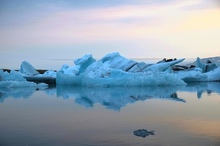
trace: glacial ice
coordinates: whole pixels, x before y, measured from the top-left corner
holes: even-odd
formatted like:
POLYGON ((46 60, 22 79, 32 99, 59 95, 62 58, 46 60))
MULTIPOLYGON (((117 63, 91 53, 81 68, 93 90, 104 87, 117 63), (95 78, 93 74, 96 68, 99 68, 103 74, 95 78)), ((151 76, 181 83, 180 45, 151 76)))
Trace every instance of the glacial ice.
POLYGON ((168 70, 172 66, 178 63, 183 61, 185 59, 176 60, 172 62, 163 63, 157 64, 152 65, 148 67, 148 65, 143 65, 144 68, 140 69, 139 71, 134 69, 135 65, 138 65, 138 63, 132 60, 123 57, 118 53, 111 53, 113 54, 108 54, 98 61, 94 61, 90 55, 86 55, 82 57, 80 65, 75 62, 76 66, 74 67, 64 67, 59 71, 57 73, 56 79, 56 83, 60 85, 76 85, 94 87, 109 87, 122 86, 126 87, 137 86, 148 86, 179 85, 185 85, 186 83, 182 80, 175 76, 169 73, 162 72, 168 70))
POLYGON ((78 65, 78 72, 75 74, 78 75, 84 72, 88 66, 92 64, 92 63, 96 61, 92 56, 93 55, 86 55, 82 58, 80 58, 74 61, 74 62, 76 65, 77 67, 78 65))
POLYGON ((129 71, 129 69, 131 69, 135 64, 136 66, 137 62, 126 58, 122 56, 117 52, 113 52, 115 53, 108 54, 103 57, 99 62, 103 63, 105 67, 116 69, 119 69, 123 71, 129 71))
POLYGON ((160 72, 166 71, 176 64, 177 64, 185 60, 186 59, 178 59, 180 60, 176 60, 168 62, 163 62, 156 64, 151 65, 147 67, 144 71, 148 71, 149 69, 149 71, 160 72))
MULTIPOLYGON (((55 84, 56 78, 56 72, 52 70, 48 70, 46 71, 42 74, 39 73, 29 62, 25 61, 24 60, 21 64, 20 68, 18 72, 19 73, 20 73, 25 80, 25 81, 29 81, 33 82, 40 83, 55 84)), ((38 84, 38 86, 40 85, 42 84, 38 84)))
POLYGON ((218 63, 207 61, 207 63, 202 62, 198 57, 195 63, 195 68, 190 68, 186 66, 179 66, 176 64, 183 62, 185 59, 175 59, 168 62, 164 61, 160 61, 155 64, 149 64, 142 62, 137 62, 133 60, 128 59, 122 56, 117 52, 113 52, 115 53, 108 54, 99 60, 95 61, 91 55, 86 55, 79 59, 80 64, 75 60, 75 66, 70 67, 65 65, 61 70, 57 72, 56 80, 57 84, 62 85, 74 85, 87 86, 91 87, 93 86, 106 87, 125 86, 123 87, 138 86, 144 86, 183 85, 190 82, 199 82, 220 81, 220 68, 218 63), (180 69, 180 71, 175 70, 174 68, 180 69))
POLYGON ((5 72, 2 70, 0 70, 0 74, 2 82, 3 81, 26 81, 21 74, 22 73, 16 72, 18 71, 11 70, 10 73, 9 73, 5 71, 5 72))
POLYGON ((28 62, 27 61, 23 61, 20 66, 20 68, 19 72, 25 75, 36 75, 40 73, 38 72, 37 72, 35 68, 28 62))
POLYGON ((213 70, 219 67, 220 66, 216 63, 209 62, 207 59, 207 62, 209 63, 202 63, 201 59, 198 57, 197 56, 196 63, 196 67, 201 68, 202 69, 202 73, 208 72, 213 70))
POLYGON ((41 83, 37 84, 33 82, 29 82, 23 77, 21 73, 13 70, 10 71, 10 73, 6 72, 7 71, 0 70, 0 75, 1 79, 0 84, 0 88, 10 88, 25 87, 34 88, 47 87, 48 85, 44 83, 41 83))
POLYGON ((205 82, 220 81, 220 65, 217 63, 203 63, 200 58, 197 58, 195 63, 196 65, 194 69, 192 69, 181 71, 175 72, 175 75, 184 81, 188 83, 189 82, 205 82))
POLYGON ((148 64, 144 62, 139 62, 126 58, 122 56, 117 52, 112 53, 108 54, 98 60, 94 59, 91 54, 84 56, 78 59, 74 60, 75 65, 69 66, 64 64, 58 72, 51 70, 49 70, 41 74, 29 63, 27 61, 23 61, 18 72, 16 71, 12 71, 8 73, 0 71, 0 84, 2 87, 5 86, 11 87, 18 86, 35 86, 34 83, 26 83, 27 81, 46 82, 50 84, 56 82, 57 85, 70 85, 88 87, 133 87, 154 86, 177 85, 185 85, 191 82, 205 82, 220 81, 220 58, 212 58, 212 61, 208 60, 209 59, 203 60, 198 57, 195 63, 190 66, 186 66, 176 65, 184 61, 184 59, 169 59, 167 60, 165 59, 155 64, 148 64))
POLYGON ((123 86, 127 87, 136 86, 149 86, 178 85, 185 85, 185 83, 177 77, 173 76, 170 74, 165 73, 161 72, 153 73, 155 72, 140 72, 136 73, 126 72, 116 69, 106 68, 100 70, 102 71, 97 73, 97 70, 90 70, 85 72, 81 84, 83 86, 88 86, 92 87, 93 86, 108 87, 123 86))

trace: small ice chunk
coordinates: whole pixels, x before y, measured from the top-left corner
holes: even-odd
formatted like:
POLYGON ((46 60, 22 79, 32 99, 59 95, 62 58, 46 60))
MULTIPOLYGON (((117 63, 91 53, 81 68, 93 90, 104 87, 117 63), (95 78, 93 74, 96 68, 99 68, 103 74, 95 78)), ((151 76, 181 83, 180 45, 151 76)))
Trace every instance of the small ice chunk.
POLYGON ((6 72, 3 72, 3 70, 0 70, 0 77, 2 77, 2 80, 0 82, 0 88, 7 88, 28 87, 34 87, 38 88, 47 87, 48 85, 44 83, 36 84, 37 83, 27 81, 21 74, 22 73, 12 70, 11 69, 10 73, 6 72))
POLYGON ((208 60, 207 59, 208 63, 203 63, 199 57, 197 57, 196 62, 196 67, 197 67, 202 69, 202 73, 205 73, 213 70, 217 68, 218 68, 218 64, 216 63, 212 63, 212 62, 208 60))
POLYGON ((11 81, 26 81, 22 75, 18 72, 13 70, 10 71, 10 73, 6 72, 3 72, 3 70, 0 70, 0 75, 2 79, 2 81, 8 81, 6 80, 11 81))
POLYGON ((19 73, 20 72, 25 75, 36 75, 40 73, 37 71, 36 70, 31 64, 26 61, 23 61, 20 67, 19 73))

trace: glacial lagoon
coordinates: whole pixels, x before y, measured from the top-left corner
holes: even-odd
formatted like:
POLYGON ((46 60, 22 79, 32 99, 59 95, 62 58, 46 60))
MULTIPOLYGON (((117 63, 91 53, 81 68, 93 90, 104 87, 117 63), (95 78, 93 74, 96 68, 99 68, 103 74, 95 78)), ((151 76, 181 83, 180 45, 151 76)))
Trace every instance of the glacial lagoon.
POLYGON ((124 87, 106 88, 86 88, 70 86, 63 86, 51 87, 43 89, 27 88, 0 89, 0 146, 39 146, 58 146, 62 145, 91 146, 131 146, 138 145, 162 146, 173 145, 184 146, 188 145, 193 146, 205 146, 209 145, 216 146, 220 145, 220 82, 211 82, 209 83, 195 83, 184 86, 169 86, 147 87, 132 87, 128 88, 124 87), (149 134, 144 138, 136 135, 132 132, 139 129, 145 129, 149 131, 154 131, 154 135, 149 134))

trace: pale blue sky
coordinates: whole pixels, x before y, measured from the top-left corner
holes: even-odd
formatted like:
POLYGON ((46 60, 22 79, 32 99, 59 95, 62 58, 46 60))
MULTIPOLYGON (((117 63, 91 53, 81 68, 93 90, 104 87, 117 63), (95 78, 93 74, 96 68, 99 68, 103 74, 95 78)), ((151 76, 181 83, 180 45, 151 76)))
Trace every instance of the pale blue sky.
POLYGON ((0 0, 0 53, 1 63, 0 67, 4 67, 5 63, 14 60, 18 61, 36 59, 73 59, 78 58, 85 54, 93 54, 94 58, 99 58, 111 52, 118 52, 122 55, 129 58, 181 58, 220 56, 220 10, 218 0, 186 0, 182 1, 172 0, 111 0, 107 1, 103 0, 0 0))

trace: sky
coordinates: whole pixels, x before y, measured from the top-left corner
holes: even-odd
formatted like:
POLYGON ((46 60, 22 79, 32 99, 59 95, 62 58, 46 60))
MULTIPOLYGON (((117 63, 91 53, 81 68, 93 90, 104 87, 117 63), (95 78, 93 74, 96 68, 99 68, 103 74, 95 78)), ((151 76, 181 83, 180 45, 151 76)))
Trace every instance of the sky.
POLYGON ((27 60, 36 59, 34 60, 51 59, 74 59, 79 58, 86 54, 92 54, 94 58, 100 58, 109 53, 118 52, 123 56, 130 58, 187 58, 220 56, 220 0, 0 0, 0 68, 4 66, 7 62, 27 60))

